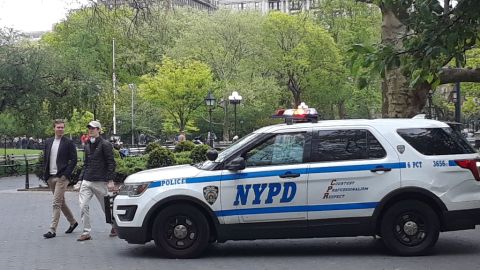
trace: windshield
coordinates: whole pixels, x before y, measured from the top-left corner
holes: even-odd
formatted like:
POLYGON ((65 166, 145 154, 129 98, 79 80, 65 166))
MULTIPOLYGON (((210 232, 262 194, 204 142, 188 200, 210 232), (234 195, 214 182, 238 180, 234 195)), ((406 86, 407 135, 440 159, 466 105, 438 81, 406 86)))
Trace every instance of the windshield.
POLYGON ((256 133, 252 133, 237 141, 233 144, 227 148, 220 152, 216 160, 214 161, 207 160, 203 162, 195 164, 191 164, 194 166, 199 169, 204 170, 210 170, 214 169, 217 164, 222 162, 233 153, 235 152, 260 134, 256 133))
POLYGON ((222 162, 233 153, 235 152, 260 134, 256 133, 250 133, 250 134, 242 138, 227 148, 220 152, 215 162, 220 163, 218 162, 222 162))

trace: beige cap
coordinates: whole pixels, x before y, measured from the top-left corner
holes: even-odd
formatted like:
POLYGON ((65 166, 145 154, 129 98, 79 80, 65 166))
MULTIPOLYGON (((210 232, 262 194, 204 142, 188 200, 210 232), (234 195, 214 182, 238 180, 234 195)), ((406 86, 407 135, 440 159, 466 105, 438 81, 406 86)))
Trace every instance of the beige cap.
POLYGON ((88 127, 92 127, 101 129, 101 125, 100 122, 96 121, 92 121, 86 126, 88 127))

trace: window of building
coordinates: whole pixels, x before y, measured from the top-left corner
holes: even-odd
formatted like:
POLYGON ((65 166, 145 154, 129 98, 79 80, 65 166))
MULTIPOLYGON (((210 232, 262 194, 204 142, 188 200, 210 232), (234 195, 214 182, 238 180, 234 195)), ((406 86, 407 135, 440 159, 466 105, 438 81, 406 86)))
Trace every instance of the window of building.
POLYGON ((280 2, 278 1, 270 1, 269 4, 269 10, 280 10, 280 2))
POLYGON ((378 159, 386 156, 386 151, 375 137, 370 131, 361 129, 356 129, 352 130, 320 130, 314 137, 312 141, 312 162, 335 161, 355 160, 366 159, 378 159))

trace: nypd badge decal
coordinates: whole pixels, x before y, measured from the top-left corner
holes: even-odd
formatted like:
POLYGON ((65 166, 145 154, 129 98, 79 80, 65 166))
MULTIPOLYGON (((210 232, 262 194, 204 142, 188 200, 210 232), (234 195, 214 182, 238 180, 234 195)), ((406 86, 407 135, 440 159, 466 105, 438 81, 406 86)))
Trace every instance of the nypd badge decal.
POLYGON ((218 187, 216 186, 207 186, 203 188, 203 192, 205 200, 211 205, 213 205, 217 199, 218 195, 218 187))

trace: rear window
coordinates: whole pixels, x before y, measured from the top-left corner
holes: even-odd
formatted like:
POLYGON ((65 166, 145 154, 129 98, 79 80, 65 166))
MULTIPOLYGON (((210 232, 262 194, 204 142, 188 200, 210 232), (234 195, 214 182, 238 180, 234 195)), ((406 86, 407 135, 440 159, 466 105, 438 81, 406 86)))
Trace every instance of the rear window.
POLYGON ((415 128, 411 129, 400 129, 396 132, 409 144, 416 149, 416 150, 424 155, 442 155, 465 154, 475 153, 475 151, 461 135, 450 128, 415 128))

